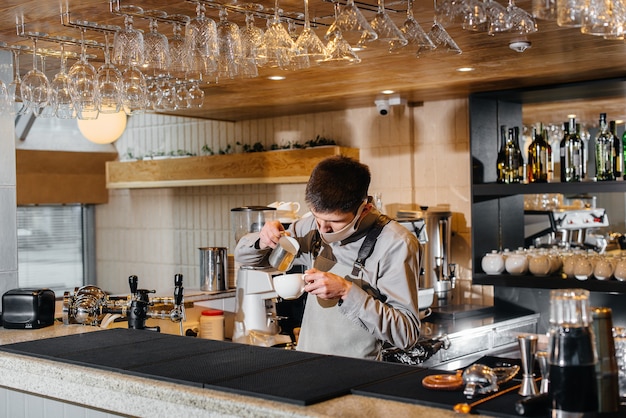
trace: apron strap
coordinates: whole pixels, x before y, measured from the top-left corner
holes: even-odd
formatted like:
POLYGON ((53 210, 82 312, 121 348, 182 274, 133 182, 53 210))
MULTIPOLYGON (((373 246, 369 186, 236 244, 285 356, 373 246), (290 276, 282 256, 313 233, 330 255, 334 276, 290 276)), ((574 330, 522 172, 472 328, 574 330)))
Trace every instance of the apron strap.
POLYGON ((382 213, 368 232, 362 245, 359 250, 357 258, 353 265, 352 276, 357 277, 359 272, 364 266, 366 259, 370 256, 373 251, 376 241, 384 226, 388 224, 392 219, 382 213))

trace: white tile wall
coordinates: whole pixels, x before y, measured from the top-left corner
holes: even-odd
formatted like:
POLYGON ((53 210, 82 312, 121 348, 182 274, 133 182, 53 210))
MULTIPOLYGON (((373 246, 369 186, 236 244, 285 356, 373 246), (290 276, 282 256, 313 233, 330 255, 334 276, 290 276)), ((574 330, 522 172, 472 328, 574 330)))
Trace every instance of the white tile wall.
MULTIPOLYGON (((115 145, 121 156, 129 150, 136 154, 183 149, 200 155, 205 144, 216 151, 239 142, 252 144, 258 141, 268 147, 273 143, 286 144, 292 141, 304 142, 318 135, 334 139, 341 145, 360 148, 360 160, 369 165, 372 173, 371 193, 381 192, 387 209, 399 204, 439 205, 448 203, 453 214, 452 262, 458 263, 462 279, 454 299, 460 302, 479 299, 489 303, 491 295, 482 295, 482 287, 471 287, 470 224, 470 175, 468 104, 466 99, 425 102, 419 107, 394 107, 388 116, 380 117, 374 107, 342 111, 233 122, 211 121, 160 115, 131 116, 125 133, 115 145)), ((199 288, 199 246, 226 246, 232 250, 234 242, 230 228, 230 209, 237 206, 263 204, 279 200, 299 201, 304 206, 304 184, 286 185, 248 185, 193 187, 170 189, 110 190, 110 202, 97 208, 97 283, 106 290, 115 293, 128 293, 127 277, 131 274, 138 274, 141 287, 154 288, 160 293, 169 294, 173 288, 173 275, 179 272, 184 274, 186 288, 199 288)))

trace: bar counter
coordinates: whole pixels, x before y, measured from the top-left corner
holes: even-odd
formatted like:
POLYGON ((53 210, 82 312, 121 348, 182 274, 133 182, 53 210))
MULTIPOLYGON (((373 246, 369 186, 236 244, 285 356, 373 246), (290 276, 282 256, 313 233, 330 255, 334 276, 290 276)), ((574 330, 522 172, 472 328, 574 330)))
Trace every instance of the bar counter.
MULTIPOLYGON (((253 417, 351 417, 426 416, 430 418, 442 418, 458 416, 451 410, 354 395, 345 396, 307 406, 301 406, 213 390, 128 375, 116 372, 63 363, 35 357, 4 352, 0 352, 0 384, 10 401, 12 394, 58 401, 105 413, 109 416, 130 416, 161 417, 182 416, 187 418, 214 416, 253 417)), ((98 332, 100 328, 78 325, 64 325, 57 323, 53 326, 35 330, 12 330, 0 328, 0 345, 91 332, 98 332)), ((302 384, 306 384, 305 376, 302 384)))

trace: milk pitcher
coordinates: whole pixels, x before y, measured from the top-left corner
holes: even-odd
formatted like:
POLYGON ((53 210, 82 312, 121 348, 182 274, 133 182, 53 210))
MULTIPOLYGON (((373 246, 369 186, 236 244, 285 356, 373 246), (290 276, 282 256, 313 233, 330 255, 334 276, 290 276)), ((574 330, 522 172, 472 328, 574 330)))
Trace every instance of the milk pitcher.
POLYGON ((550 335, 548 348, 551 404, 553 418, 574 418, 593 417, 597 415, 598 407, 596 371, 597 355, 595 350, 589 303, 589 291, 582 289, 555 289, 550 292, 550 335))
POLYGON ((226 290, 228 283, 228 259, 227 248, 221 247, 205 247, 199 248, 200 254, 200 289, 206 291, 221 291, 226 290))

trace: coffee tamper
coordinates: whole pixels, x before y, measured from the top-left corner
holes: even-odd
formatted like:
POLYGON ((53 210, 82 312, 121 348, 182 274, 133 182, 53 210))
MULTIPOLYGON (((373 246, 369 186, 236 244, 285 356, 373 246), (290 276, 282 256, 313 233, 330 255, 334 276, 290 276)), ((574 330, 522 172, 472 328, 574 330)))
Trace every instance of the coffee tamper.
POLYGON ((518 339, 521 355, 521 364, 523 373, 522 382, 518 393, 522 396, 531 396, 536 395, 538 391, 534 379, 533 368, 534 370, 534 358, 538 339, 536 335, 519 335, 518 339))

